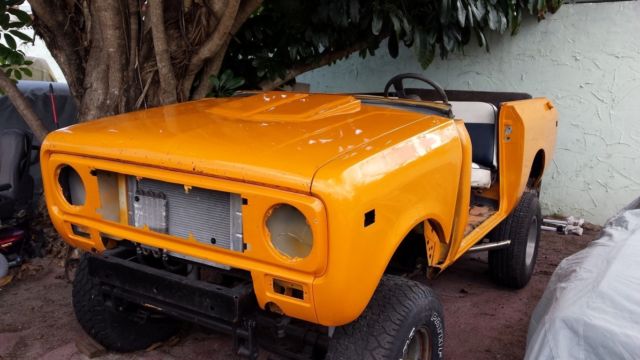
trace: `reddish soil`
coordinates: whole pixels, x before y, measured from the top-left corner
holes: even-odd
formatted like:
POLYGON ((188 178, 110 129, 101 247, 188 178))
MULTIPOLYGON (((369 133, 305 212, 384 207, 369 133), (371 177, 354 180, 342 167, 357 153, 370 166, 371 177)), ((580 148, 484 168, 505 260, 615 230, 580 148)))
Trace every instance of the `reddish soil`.
MULTIPOLYGON (((561 260, 583 248, 598 235, 597 231, 586 231, 582 237, 561 235, 545 232, 542 239, 538 261, 533 279, 525 289, 515 291, 497 287, 488 279, 486 256, 465 256, 436 280, 426 282, 433 287, 444 305, 446 325, 446 341, 445 354, 447 359, 521 359, 524 355, 529 318, 552 273, 561 260)), ((17 279, 0 290, 0 360, 17 359, 83 359, 87 358, 77 348, 76 342, 86 343, 86 337, 75 320, 71 306, 71 287, 63 278, 63 269, 58 265, 59 260, 37 259, 29 264, 21 279, 17 279)), ((177 344, 161 346, 154 350, 128 354, 102 354, 99 359, 179 359, 183 358, 234 359, 231 338, 226 335, 190 330, 182 334, 177 344)))

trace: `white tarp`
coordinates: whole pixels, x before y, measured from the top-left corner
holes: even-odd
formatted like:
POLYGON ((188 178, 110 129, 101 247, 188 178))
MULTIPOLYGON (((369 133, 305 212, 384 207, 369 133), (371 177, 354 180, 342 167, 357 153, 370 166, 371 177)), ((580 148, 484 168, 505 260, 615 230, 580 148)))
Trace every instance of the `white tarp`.
POLYGON ((528 332, 526 359, 640 359, 640 198, 607 222, 599 238, 591 243, 587 248, 563 260, 553 274, 547 287, 532 316, 528 332))

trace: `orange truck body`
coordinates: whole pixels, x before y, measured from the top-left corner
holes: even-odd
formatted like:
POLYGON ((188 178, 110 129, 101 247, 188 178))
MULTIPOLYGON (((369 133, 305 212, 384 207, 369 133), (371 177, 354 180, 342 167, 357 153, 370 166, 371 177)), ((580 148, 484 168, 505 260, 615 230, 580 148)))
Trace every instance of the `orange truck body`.
POLYGON ((529 184, 534 159, 541 156, 545 168, 553 155, 557 114, 550 101, 543 98, 502 103, 498 123, 498 181, 484 195, 500 201, 497 212, 465 236, 470 197, 471 145, 463 119, 367 105, 359 96, 268 92, 249 96, 196 101, 114 116, 61 129, 48 135, 42 146, 41 158, 44 188, 50 216, 56 229, 69 244, 87 251, 102 252, 111 245, 104 238, 127 240, 250 272, 258 304, 263 308, 272 302, 288 316, 327 326, 339 326, 355 320, 366 307, 396 249, 413 228, 423 225, 430 273, 442 271, 482 239, 510 213, 529 184), (192 238, 180 238, 127 224, 125 175, 158 180, 183 185, 187 193, 192 187, 237 193, 247 202, 242 206, 243 232, 246 250, 238 252, 207 245, 192 238), (276 204, 291 204, 303 213, 312 229, 314 242, 311 252, 305 259, 283 257, 270 242, 264 218, 276 204), (64 198, 58 178, 62 166, 70 166, 79 174, 87 193, 83 206, 70 205, 64 198), (305 293, 301 300, 277 293, 272 286, 274 278, 296 284, 305 293), (109 192, 100 188, 94 171, 106 171, 118 174, 118 186, 109 192), (375 221, 365 227, 365 214, 375 209, 375 221), (105 217, 107 201, 118 214, 105 217), (72 225, 86 230, 81 235, 73 231, 72 225))

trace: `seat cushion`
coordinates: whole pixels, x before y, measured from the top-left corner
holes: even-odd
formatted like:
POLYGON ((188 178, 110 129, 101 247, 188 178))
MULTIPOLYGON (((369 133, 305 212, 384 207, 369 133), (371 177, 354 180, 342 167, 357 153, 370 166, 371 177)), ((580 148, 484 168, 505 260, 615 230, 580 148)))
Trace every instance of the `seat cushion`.
POLYGON ((482 166, 497 169, 496 146, 496 132, 497 110, 495 106, 491 104, 482 102, 467 102, 454 101, 450 102, 455 119, 463 119, 471 140, 472 146, 472 161, 482 166))
POLYGON ((491 186, 492 178, 492 173, 490 169, 481 166, 475 163, 472 163, 471 176, 471 187, 477 189, 487 189, 491 186))

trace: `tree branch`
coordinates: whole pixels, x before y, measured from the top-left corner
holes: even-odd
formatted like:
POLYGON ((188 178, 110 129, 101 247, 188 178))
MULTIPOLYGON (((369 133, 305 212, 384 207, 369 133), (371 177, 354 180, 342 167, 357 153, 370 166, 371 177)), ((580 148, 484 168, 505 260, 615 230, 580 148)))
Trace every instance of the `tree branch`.
POLYGON ((212 36, 200 47, 192 58, 185 73, 182 85, 182 95, 185 99, 189 98, 190 89, 197 73, 202 67, 206 60, 214 56, 225 42, 235 21, 239 6, 240 0, 229 0, 226 8, 212 36))
POLYGON ((230 32, 233 36, 239 29, 247 20, 252 13, 262 4, 263 0, 243 0, 238 9, 235 21, 230 32))
POLYGON ((229 44, 229 41, 226 41, 221 50, 216 53, 213 58, 209 59, 203 70, 200 83, 198 85, 192 96, 192 99, 200 99, 206 96, 209 91, 211 87, 209 80, 210 76, 217 74, 220 70, 223 61, 226 54, 226 50, 229 44))
POLYGON ((349 55, 357 51, 359 51, 368 47, 371 39, 364 40, 354 43, 343 49, 323 52, 319 57, 310 62, 302 62, 291 67, 285 73, 284 77, 271 80, 265 80, 260 83, 259 86, 262 90, 271 90, 295 78, 296 76, 320 67, 328 65, 349 55))
POLYGON ((72 93, 78 104, 84 95, 84 89, 83 87, 86 61, 84 52, 85 46, 78 35, 79 19, 73 19, 74 9, 66 7, 65 3, 48 0, 29 0, 34 16, 33 28, 38 36, 42 37, 61 69, 72 93), (62 12, 61 7, 67 9, 62 12))
POLYGON ((42 122, 34 111, 32 105, 24 96, 17 87, 6 75, 4 71, 0 71, 0 89, 7 95, 18 112, 22 117, 36 137, 41 142, 43 141, 48 131, 44 126, 42 122))
POLYGON ((159 0, 149 1, 149 9, 148 13, 150 18, 150 23, 160 82, 160 99, 162 104, 169 104, 177 102, 177 85, 171 60, 168 46, 164 22, 163 2, 159 0))
POLYGON ((229 35, 224 43, 213 57, 208 60, 203 70, 200 83, 192 95, 192 99, 199 99, 205 97, 210 90, 209 77, 218 73, 219 72, 232 36, 236 33, 249 17, 261 4, 263 0, 244 0, 240 5, 237 13, 236 18, 229 35))

